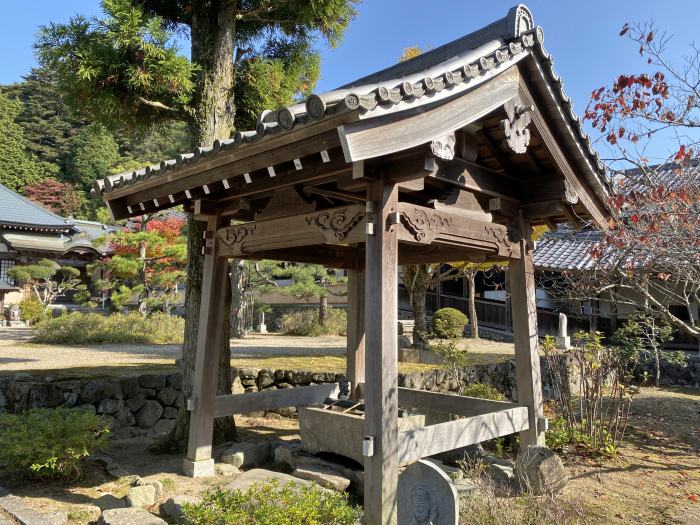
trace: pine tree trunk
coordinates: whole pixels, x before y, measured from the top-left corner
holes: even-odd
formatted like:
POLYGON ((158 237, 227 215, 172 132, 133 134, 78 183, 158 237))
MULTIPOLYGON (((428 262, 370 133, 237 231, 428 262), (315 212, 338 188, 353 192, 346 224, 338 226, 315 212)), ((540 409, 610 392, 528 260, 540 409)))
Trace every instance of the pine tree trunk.
POLYGON ((245 267, 243 261, 239 259, 233 259, 231 262, 231 278, 232 300, 231 314, 230 318, 231 324, 231 337, 241 339, 245 336, 247 329, 245 289, 245 267))
POLYGON ((426 314, 426 298, 427 290, 430 280, 430 275, 428 271, 428 265, 422 264, 420 265, 412 265, 405 270, 410 274, 407 276, 409 291, 410 301, 414 320, 413 335, 413 339, 414 345, 419 346, 424 340, 427 331, 426 314))
POLYGON ((475 279, 476 271, 472 270, 467 272, 469 292, 469 314, 471 337, 475 339, 479 339, 479 333, 478 322, 475 304, 475 279))
MULTIPOLYGON (((234 5, 228 3, 225 8, 210 0, 193 0, 191 7, 191 51, 192 61, 199 65, 197 87, 192 104, 194 112, 190 127, 193 147, 211 145, 215 139, 228 139, 234 128, 235 109, 233 96, 234 78, 234 66, 233 61, 236 29, 234 5)), ((192 393, 200 307, 201 303, 203 260, 202 253, 205 222, 196 221, 190 214, 188 218, 188 257, 185 308, 185 328, 182 365, 182 396, 186 401, 192 393)), ((186 448, 189 430, 189 413, 182 402, 178 415, 176 426, 167 439, 162 448, 175 452, 186 448)), ((222 343, 218 382, 220 393, 231 393, 229 329, 229 323, 225 323, 222 343)), ((216 419, 214 437, 229 439, 235 434, 235 426, 232 417, 216 419)), ((230 309, 230 287, 226 303, 230 309)))

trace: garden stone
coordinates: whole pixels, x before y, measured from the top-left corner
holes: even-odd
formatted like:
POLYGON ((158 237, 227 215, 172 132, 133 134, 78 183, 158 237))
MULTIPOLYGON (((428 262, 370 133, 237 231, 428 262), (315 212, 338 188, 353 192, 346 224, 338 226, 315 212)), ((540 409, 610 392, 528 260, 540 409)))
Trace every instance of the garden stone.
POLYGON ((127 377, 119 380, 119 384, 125 397, 130 398, 139 396, 141 393, 141 388, 139 385, 139 377, 127 377))
POLYGON ((118 412, 119 408, 116 400, 108 398, 109 399, 103 399, 99 404, 97 408, 97 414, 114 414, 118 412))
POLYGON ((163 408, 158 401, 152 400, 147 400, 146 402, 136 415, 136 419, 137 423, 140 428, 148 428, 154 425, 161 417, 163 413, 163 408))
POLYGON ((320 467, 310 467, 298 468, 291 473, 295 477, 315 482, 322 487, 340 492, 344 492, 349 487, 351 480, 343 476, 338 472, 330 468, 320 467))
POLYGON ((182 508, 182 504, 197 504, 201 502, 201 499, 194 496, 184 495, 179 495, 167 499, 160 507, 160 513, 171 520, 177 523, 184 523, 184 514, 182 508))
POLYGON ((171 407, 166 407, 163 414, 163 418, 168 419, 176 419, 177 417, 178 412, 177 408, 171 407))
POLYGON ((77 403, 78 399, 78 393, 72 392, 64 392, 64 406, 70 408, 74 407, 77 403))
POLYGON ((174 390, 170 388, 165 388, 160 390, 156 396, 157 399, 164 405, 170 406, 175 401, 179 394, 174 390))
POLYGON ((123 498, 118 498, 111 494, 106 494, 98 498, 93 501, 94 505, 100 508, 100 511, 102 511, 119 508, 125 508, 127 504, 126 500, 123 498))
POLYGON ((286 382, 279 382, 281 383, 277 383, 278 390, 279 389, 286 389, 293 388, 295 387, 291 384, 286 382))
POLYGON ((236 376, 232 381, 232 386, 231 390, 232 394, 240 394, 245 392, 245 389, 241 382, 240 378, 236 376))
POLYGON ((103 512, 98 521, 98 525, 168 525, 165 521, 158 517, 141 508, 125 508, 123 509, 112 509, 103 512))
POLYGON ((291 417, 297 413, 297 411, 296 407, 287 407, 283 408, 279 408, 273 409, 270 411, 279 415, 287 418, 291 417))
POLYGON ((140 486, 135 486, 130 488, 126 497, 128 506, 131 507, 137 507, 141 508, 154 505, 156 501, 156 488, 151 485, 144 485, 140 486))
POLYGON ((272 371, 263 368, 260 372, 257 379, 257 385, 260 390, 262 390, 274 385, 275 382, 272 371))
POLYGON ((52 408, 57 406, 63 404, 64 400, 63 395, 63 391, 59 388, 52 384, 36 383, 32 383, 29 398, 29 403, 31 408, 52 408))
POLYGON ((521 448, 516 459, 515 470, 515 475, 522 490, 530 490, 536 495, 558 491, 563 488, 568 480, 566 471, 560 458, 548 447, 531 445, 525 448, 521 448))
POLYGON ((429 523, 433 525, 457 525, 459 516, 459 499, 456 488, 446 473, 435 464, 428 461, 420 460, 408 466, 399 476, 398 485, 398 523, 402 524, 417 523, 429 523))
MULTIPOLYGON (((313 485, 310 481, 305 480, 286 474, 269 470, 256 468, 243 473, 225 486, 225 490, 237 491, 235 490, 246 491, 256 484, 266 483, 273 480, 279 481, 279 486, 283 486, 291 482, 300 487, 313 485)), ((321 488, 326 492, 328 489, 321 488)))
POLYGON ((294 371, 292 377, 292 383, 296 385, 308 385, 311 381, 312 376, 312 372, 308 371, 294 371))
POLYGON ((162 374, 146 374, 139 376, 139 384, 142 388, 149 389, 155 389, 164 388, 166 385, 166 376, 162 374))
POLYGON ((121 390, 118 384, 104 380, 93 380, 85 383, 81 390, 81 394, 80 399, 83 404, 95 404, 106 398, 114 397, 116 398, 122 396, 121 390))
POLYGON ((139 478, 136 483, 137 486, 151 486, 155 488, 155 501, 159 501, 163 496, 163 485, 161 481, 155 480, 147 480, 139 478))
POLYGON ((127 406, 121 406, 117 412, 115 420, 118 426, 123 427, 127 427, 132 426, 136 424, 136 420, 131 411, 127 406))
POLYGON ((81 380, 65 380, 54 383, 59 389, 66 391, 71 391, 76 390, 81 388, 81 380))
POLYGON ((244 442, 240 443, 236 443, 224 452, 221 458, 222 462, 232 465, 238 468, 243 467, 254 467, 268 463, 270 458, 270 443, 266 441, 265 442, 255 443, 244 442))
POLYGON ((514 486, 515 477, 514 474, 514 466, 510 461, 491 455, 484 455, 481 460, 485 467, 485 474, 496 484, 514 486))
POLYGON ((251 386, 249 386, 245 388, 245 393, 257 392, 258 390, 257 386, 255 386, 254 384, 251 386))
POLYGON ((300 453, 302 450, 301 444, 297 442, 290 443, 286 442, 279 442, 273 445, 273 456, 275 465, 283 465, 292 466, 292 457, 300 453))
POLYGON ((126 400, 126 404, 132 412, 137 412, 143 407, 147 400, 143 397, 134 397, 126 400))
POLYGON ((167 434, 171 432, 175 428, 176 424, 176 419, 161 419, 154 424, 151 430, 151 434, 155 436, 167 434))
POLYGON ((182 389, 182 378, 181 374, 170 374, 166 376, 166 382, 167 386, 173 389, 178 390, 182 389))
POLYGON ((475 444, 433 455, 432 457, 445 464, 451 466, 458 467, 460 462, 473 462, 481 459, 486 454, 481 444, 475 444))
POLYGON ((30 374, 26 373, 16 373, 13 378, 15 382, 32 382, 34 381, 34 377, 30 374))
POLYGON ((228 477, 232 477, 240 475, 241 473, 240 469, 232 465, 225 463, 216 463, 215 468, 216 474, 221 476, 228 477))

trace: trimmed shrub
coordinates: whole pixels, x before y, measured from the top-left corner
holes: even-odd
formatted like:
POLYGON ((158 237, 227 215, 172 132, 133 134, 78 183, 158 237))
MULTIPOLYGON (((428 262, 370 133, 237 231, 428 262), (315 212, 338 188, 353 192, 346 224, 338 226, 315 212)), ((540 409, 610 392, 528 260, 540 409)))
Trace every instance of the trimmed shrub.
POLYGON ((110 424, 106 419, 84 410, 64 408, 51 409, 34 409, 22 414, 0 414, 0 470, 13 475, 38 479, 58 478, 64 480, 77 479, 80 475, 80 461, 105 446, 110 424))
POLYGON ((184 331, 184 319, 160 313, 155 313, 145 318, 138 313, 114 314, 107 316, 91 313, 83 313, 75 312, 45 321, 37 325, 34 341, 40 343, 77 345, 84 344, 103 344, 107 343, 126 344, 174 344, 182 342, 184 331))
POLYGON ((452 308, 442 308, 433 313, 432 324, 433 333, 439 338, 444 339, 452 339, 463 337, 465 327, 468 321, 468 317, 459 310, 452 308))
POLYGON ((20 318, 25 321, 27 321, 32 325, 36 324, 48 318, 49 316, 42 302, 35 298, 32 298, 21 301, 19 304, 20 312, 20 318))
POLYGON ((344 309, 336 308, 332 308, 328 310, 328 318, 324 327, 320 325, 317 309, 305 309, 292 312, 283 315, 280 321, 280 330, 284 335, 303 336, 342 335, 347 335, 347 314, 344 309))
POLYGON ((460 394, 464 396, 484 399, 501 401, 505 400, 505 396, 497 389, 493 386, 477 382, 478 383, 473 383, 462 388, 460 394))
POLYGON ((189 525, 209 525, 213 523, 220 525, 301 525, 314 524, 353 525, 358 522, 361 516, 361 510, 348 504, 346 495, 339 493, 324 491, 315 485, 300 487, 291 482, 281 487, 275 479, 267 483, 254 485, 246 491, 228 491, 216 490, 208 492, 200 504, 183 504, 184 522, 189 525))

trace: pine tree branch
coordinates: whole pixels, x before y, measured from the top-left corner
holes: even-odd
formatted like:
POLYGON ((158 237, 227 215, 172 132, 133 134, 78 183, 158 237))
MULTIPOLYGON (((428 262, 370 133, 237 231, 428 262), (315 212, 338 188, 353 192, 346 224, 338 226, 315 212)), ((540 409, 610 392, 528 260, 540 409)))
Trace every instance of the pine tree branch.
POLYGON ((186 108, 176 108, 168 106, 158 101, 149 100, 144 97, 140 95, 136 97, 139 103, 144 105, 173 115, 179 117, 183 119, 189 119, 191 115, 191 111, 186 108))

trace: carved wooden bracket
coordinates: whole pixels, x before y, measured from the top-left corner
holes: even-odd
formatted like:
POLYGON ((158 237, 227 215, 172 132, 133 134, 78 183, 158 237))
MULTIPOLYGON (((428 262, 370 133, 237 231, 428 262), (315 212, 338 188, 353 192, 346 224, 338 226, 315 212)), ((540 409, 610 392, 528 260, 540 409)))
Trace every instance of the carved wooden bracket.
POLYGON ((243 241, 254 233, 256 229, 256 223, 245 223, 243 224, 230 226, 219 230, 219 237, 222 243, 233 251, 240 250, 243 241))
POLYGON ((453 219, 438 213, 430 213, 418 208, 413 207, 400 212, 400 221, 414 237, 416 241, 423 242, 430 242, 437 234, 447 232, 452 225, 453 219))
POLYGON ((437 157, 446 160, 452 160, 455 156, 455 148, 456 138, 454 133, 450 133, 437 138, 431 142, 431 152, 437 157))
POLYGON ((515 98, 508 101, 504 106, 508 118, 501 121, 501 125, 508 145, 515 153, 525 153, 530 141, 530 131, 526 128, 532 120, 531 112, 535 109, 531 106, 521 106, 515 98))
POLYGON ((341 241, 345 239, 350 231, 354 229, 364 218, 364 212, 355 210, 350 210, 347 208, 342 208, 322 212, 305 218, 308 226, 315 225, 325 232, 332 232, 336 240, 341 241))

